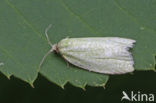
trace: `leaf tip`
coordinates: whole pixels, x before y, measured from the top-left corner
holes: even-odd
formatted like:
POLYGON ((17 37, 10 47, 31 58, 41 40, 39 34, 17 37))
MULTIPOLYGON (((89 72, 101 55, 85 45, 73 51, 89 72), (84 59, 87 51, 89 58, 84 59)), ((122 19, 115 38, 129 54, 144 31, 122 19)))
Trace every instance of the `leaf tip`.
POLYGON ((63 90, 64 88, 64 87, 67 83, 69 81, 65 81, 63 84, 59 85, 63 90))
POLYGON ((10 75, 6 75, 6 77, 10 80, 11 75, 10 77, 10 75))
POLYGON ((29 82, 29 85, 33 88, 35 88, 33 84, 33 82, 29 82))

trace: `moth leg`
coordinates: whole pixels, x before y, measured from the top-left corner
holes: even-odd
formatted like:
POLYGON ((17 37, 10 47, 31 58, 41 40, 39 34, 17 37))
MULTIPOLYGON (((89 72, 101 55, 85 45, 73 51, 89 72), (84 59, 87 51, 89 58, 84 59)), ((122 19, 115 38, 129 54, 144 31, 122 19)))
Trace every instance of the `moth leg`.
POLYGON ((69 67, 69 63, 62 55, 62 57, 65 61, 68 69, 69 67))
POLYGON ((70 62, 66 61, 67 68, 69 68, 69 63, 70 62))

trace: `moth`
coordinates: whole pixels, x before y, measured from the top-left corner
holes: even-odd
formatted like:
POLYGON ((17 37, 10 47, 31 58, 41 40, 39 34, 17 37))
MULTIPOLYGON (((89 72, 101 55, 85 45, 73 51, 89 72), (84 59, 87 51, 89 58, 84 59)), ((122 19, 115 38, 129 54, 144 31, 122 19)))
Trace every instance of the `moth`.
POLYGON ((45 33, 46 37, 51 48, 43 58, 40 63, 39 68, 40 69, 45 59, 51 52, 56 51, 56 53, 58 53, 68 62, 76 66, 84 69, 90 71, 99 73, 110 74, 122 74, 134 71, 134 66, 133 68, 134 63, 133 58, 130 52, 129 53, 129 49, 133 47, 133 45, 136 41, 131 39, 116 37, 96 37, 76 38, 67 38, 63 39, 59 42, 58 43, 53 45, 50 41, 50 40, 47 33, 51 26, 51 24, 47 29, 46 27, 45 33))

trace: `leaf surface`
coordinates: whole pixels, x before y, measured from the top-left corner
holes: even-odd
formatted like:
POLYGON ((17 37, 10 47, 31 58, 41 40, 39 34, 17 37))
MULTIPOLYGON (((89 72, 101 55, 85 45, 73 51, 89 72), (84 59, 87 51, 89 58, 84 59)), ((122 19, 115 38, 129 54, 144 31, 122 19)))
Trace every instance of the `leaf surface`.
MULTIPOLYGON (((136 40, 136 45, 131 51, 134 57, 135 65, 134 65, 136 70, 155 70, 156 42, 156 0, 134 0, 136 1, 128 0, 27 0, 23 1, 19 0, 1 0, 0 3, 0 62, 5 64, 0 66, 0 71, 4 73, 8 77, 13 75, 33 85, 33 83, 37 77, 38 73, 37 71, 40 62, 42 58, 45 54, 50 48, 44 34, 45 28, 50 24, 52 24, 52 27, 49 31, 49 36, 52 43, 57 43, 62 39, 68 37, 111 37, 121 37, 130 38, 136 40)), ((43 75, 50 81, 62 87, 68 82, 69 82, 75 86, 83 88, 87 85, 96 86, 104 86, 109 78, 108 75, 100 74, 87 71, 79 68, 72 65, 67 66, 66 62, 61 56, 54 53, 51 53, 46 59, 44 63, 40 72, 43 75)))

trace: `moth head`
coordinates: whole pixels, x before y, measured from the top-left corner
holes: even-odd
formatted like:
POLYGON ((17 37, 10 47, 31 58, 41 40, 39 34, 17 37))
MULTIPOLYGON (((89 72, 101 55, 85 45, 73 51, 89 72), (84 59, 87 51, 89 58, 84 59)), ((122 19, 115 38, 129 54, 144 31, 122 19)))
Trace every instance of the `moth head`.
POLYGON ((58 54, 58 49, 57 44, 53 44, 55 45, 52 45, 51 52, 56 51, 58 54))

